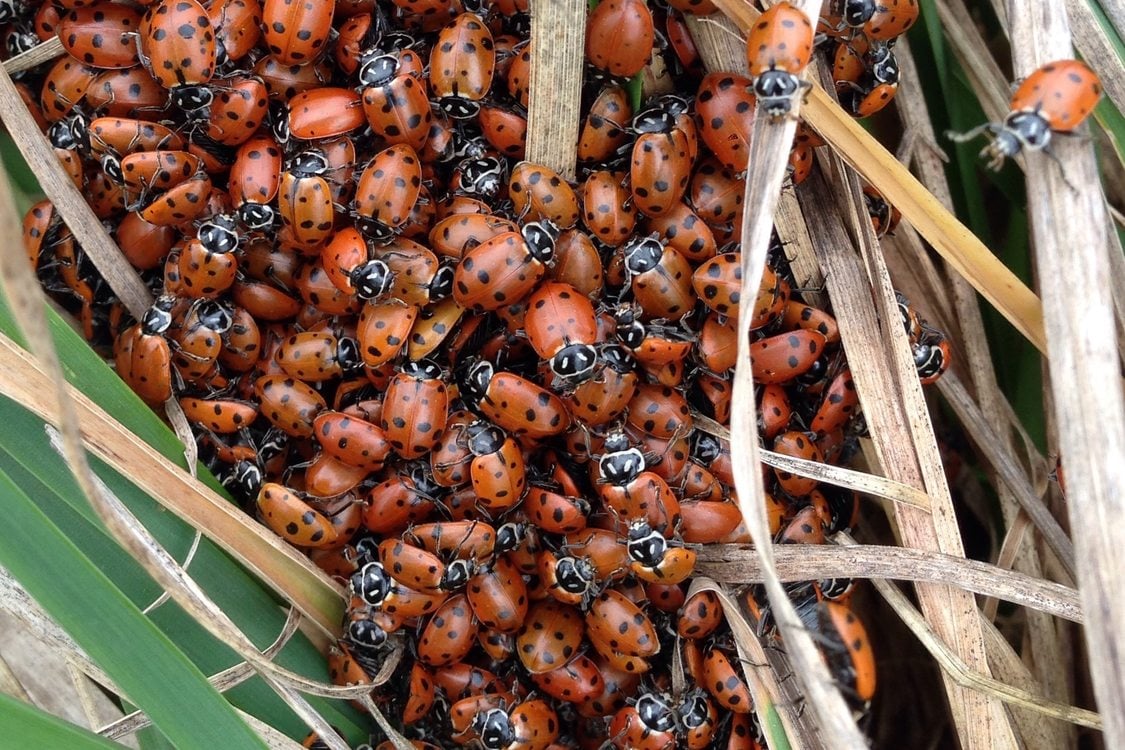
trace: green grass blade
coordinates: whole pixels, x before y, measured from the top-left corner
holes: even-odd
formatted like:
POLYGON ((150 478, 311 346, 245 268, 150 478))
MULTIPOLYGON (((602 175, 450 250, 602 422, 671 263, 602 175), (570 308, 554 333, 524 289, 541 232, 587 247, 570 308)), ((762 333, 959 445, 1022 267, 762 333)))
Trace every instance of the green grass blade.
POLYGON ((86 557, 5 473, 0 473, 0 496, 5 498, 6 519, 19 532, 0 535, 0 565, 4 565, 41 605, 137 705, 141 706, 165 736, 182 750, 224 748, 232 750, 265 748, 265 744, 238 716, 231 705, 207 681, 203 673, 86 557))
POLYGON ((69 750, 120 750, 121 746, 83 728, 70 723, 0 692, 0 736, 5 747, 20 748, 65 748, 69 750))

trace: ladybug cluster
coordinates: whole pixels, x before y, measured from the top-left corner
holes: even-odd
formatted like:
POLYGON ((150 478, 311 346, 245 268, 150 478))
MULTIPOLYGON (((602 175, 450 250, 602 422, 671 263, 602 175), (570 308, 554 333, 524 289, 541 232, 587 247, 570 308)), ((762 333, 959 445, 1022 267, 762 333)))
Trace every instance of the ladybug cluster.
MULTIPOLYGON (((577 182, 524 160, 531 56, 526 2, 214 0, 159 0, 149 3, 0 1, 10 53, 55 36, 68 53, 18 83, 63 164, 157 300, 138 322, 129 317, 46 200, 24 218, 24 246, 46 289, 79 317, 86 336, 142 399, 155 407, 175 397, 193 426, 202 456, 246 509, 349 589, 344 635, 329 659, 338 683, 370 683, 392 642, 406 648, 399 674, 374 690, 376 699, 418 747, 551 748, 763 747, 731 634, 714 593, 688 594, 699 544, 750 542, 736 503, 729 443, 701 428, 698 415, 729 425, 738 315, 749 315, 762 444, 778 453, 826 464, 847 462, 863 429, 857 396, 832 314, 803 300, 778 242, 758 289, 743 295, 738 237, 752 113, 790 117, 815 35, 806 16, 783 1, 763 14, 746 41, 751 76, 703 72, 681 13, 714 11, 707 0, 604 0, 589 14, 577 182), (681 92, 633 105, 623 83, 661 55, 681 92)), ((874 695, 874 661, 862 626, 848 605, 850 580, 794 584, 791 594, 842 686, 861 706, 874 695)), ((816 544, 856 522, 857 496, 808 478, 763 467, 771 532, 779 543, 816 544)), ((821 20, 849 51, 884 49, 909 23, 876 3, 849 3, 841 21, 821 20)), ((933 382, 949 364, 950 346, 902 298, 899 304, 923 382, 933 382)), ((794 183, 809 173, 818 137, 802 127, 791 162, 794 183)), ((871 189, 866 205, 878 234, 893 230, 898 213, 871 189)), ((759 631, 773 638, 768 609, 760 609, 759 631)))

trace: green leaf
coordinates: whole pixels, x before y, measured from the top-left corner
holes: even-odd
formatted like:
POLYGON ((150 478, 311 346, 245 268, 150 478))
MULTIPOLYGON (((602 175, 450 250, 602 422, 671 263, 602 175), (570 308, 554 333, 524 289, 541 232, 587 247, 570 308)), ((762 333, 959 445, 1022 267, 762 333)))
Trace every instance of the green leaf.
POLYGON ((145 711, 162 733, 181 750, 224 748, 265 748, 263 741, 238 716, 231 705, 208 682, 204 674, 86 557, 5 473, 0 473, 0 496, 5 497, 6 520, 20 532, 0 535, 0 564, 7 568, 38 602, 134 702, 145 711))
POLYGON ((121 746, 83 728, 70 723, 0 692, 0 733, 5 747, 22 748, 65 748, 69 750, 120 750, 121 746))
MULTIPOLYGON (((145 608, 161 594, 156 584, 111 538, 82 496, 60 457, 50 448, 40 419, 8 399, 0 398, 0 417, 6 428, 0 431, 0 466, 81 551, 100 568, 137 607, 145 608)), ((68 380, 81 386, 82 391, 163 454, 183 465, 182 445, 153 412, 141 402, 72 329, 48 309, 49 322, 68 380)), ((282 629, 286 617, 274 595, 208 539, 203 538, 188 572, 260 649, 271 644, 282 629)), ((177 561, 184 561, 196 532, 123 477, 91 456, 92 468, 177 561)), ((240 661, 232 651, 209 635, 174 603, 165 603, 151 614, 152 621, 171 637, 204 674, 214 674, 240 661)), ((268 686, 256 677, 226 693, 231 703, 300 741, 308 728, 268 686)), ((275 661, 318 682, 329 682, 325 658, 302 632, 294 635, 275 661)), ((371 728, 370 721, 345 702, 309 697, 310 703, 354 744, 366 740, 371 728)), ((13 336, 15 329, 7 308, 0 299, 0 329, 13 336)), ((199 466, 199 477, 223 492, 206 468, 199 466)))

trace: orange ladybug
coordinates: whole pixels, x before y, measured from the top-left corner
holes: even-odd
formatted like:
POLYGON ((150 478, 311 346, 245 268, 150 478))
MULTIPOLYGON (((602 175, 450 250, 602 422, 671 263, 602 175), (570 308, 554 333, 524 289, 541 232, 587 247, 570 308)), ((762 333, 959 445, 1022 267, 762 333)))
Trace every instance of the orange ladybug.
POLYGON ((1009 104, 1010 112, 1001 123, 986 123, 963 134, 947 133, 954 142, 964 142, 986 132, 994 138, 981 152, 981 157, 988 157, 988 167, 998 171, 1006 158, 1014 156, 1024 149, 1036 151, 1045 149, 1049 144, 1052 131, 1062 133, 1071 133, 1090 115, 1102 95, 1102 86, 1097 74, 1084 63, 1076 60, 1060 60, 1046 64, 1024 79, 1012 96, 1009 104))

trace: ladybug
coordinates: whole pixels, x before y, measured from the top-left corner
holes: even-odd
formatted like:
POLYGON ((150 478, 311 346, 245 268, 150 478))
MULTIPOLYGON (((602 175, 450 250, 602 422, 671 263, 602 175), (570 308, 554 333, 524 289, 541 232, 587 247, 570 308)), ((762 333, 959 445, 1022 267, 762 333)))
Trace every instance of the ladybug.
POLYGON ((395 230, 407 221, 414 206, 418 202, 422 183, 420 162, 415 150, 406 144, 397 144, 377 153, 366 166, 358 182, 353 210, 357 228, 368 237, 377 242, 389 242, 394 236, 395 230))
POLYGON ((432 615, 417 641, 417 657, 423 663, 432 667, 441 667, 462 661, 475 643, 479 625, 473 614, 465 594, 453 594, 432 615))
POLYGON ((223 0, 210 5, 209 13, 216 38, 216 60, 219 70, 232 68, 232 63, 243 59, 257 46, 261 38, 262 10, 260 0, 223 0))
POLYGON ((483 102, 477 118, 483 136, 490 145, 502 154, 513 159, 523 159, 526 152, 527 134, 527 111, 521 107, 503 105, 491 102, 483 102))
POLYGON ((449 397, 440 366, 429 359, 404 364, 391 380, 385 392, 380 426, 395 453, 406 459, 421 458, 435 448, 444 432, 448 416, 449 397))
POLYGON ((656 36, 652 14, 644 0, 605 0, 595 7, 587 19, 585 42, 585 56, 588 63, 603 77, 618 79, 632 78, 643 69, 651 57, 656 36))
POLYGON ((531 675, 532 682, 543 692, 557 700, 577 704, 584 703, 602 696, 604 679, 596 663, 589 657, 584 654, 579 654, 566 664, 551 671, 531 675))
POLYGON ((868 213, 871 217, 873 228, 878 238, 888 235, 893 235, 894 231, 901 219, 901 214, 898 209, 888 203, 879 191, 871 185, 865 185, 863 189, 864 200, 868 213))
POLYGON ((261 413, 276 427, 288 435, 295 437, 311 437, 313 433, 313 423, 317 415, 325 409, 327 405, 322 395, 303 382, 285 375, 265 375, 254 381, 254 390, 261 404, 261 413))
POLYGON ((283 151, 274 137, 266 135, 252 137, 239 147, 230 170, 228 185, 231 202, 240 220, 248 230, 267 230, 276 223, 277 212, 273 202, 278 193, 281 180, 283 151))
POLYGON ((1020 83, 1009 101, 1010 112, 1001 123, 987 123, 963 134, 947 133, 956 142, 967 141, 983 133, 990 135, 993 140, 981 151, 981 157, 988 157, 988 167, 998 171, 1005 159, 1016 155, 1023 149, 1034 151, 1047 149, 1052 132, 1070 134, 1085 121, 1101 98, 1102 86, 1097 74, 1084 63, 1076 60, 1058 60, 1040 67, 1020 83))
POLYGON ((822 653, 832 673, 845 689, 849 697, 861 703, 869 702, 874 696, 876 687, 876 667, 873 653, 865 627, 848 605, 838 601, 825 600, 815 604, 816 628, 825 640, 821 642, 822 653))
POLYGON ((293 491, 281 485, 273 483, 265 483, 259 493, 256 504, 258 514, 265 524, 280 536, 296 546, 319 548, 331 546, 337 542, 338 534, 328 519, 303 500, 293 491))
POLYGON ((439 105, 450 117, 460 120, 472 119, 479 112, 479 104, 491 87, 496 65, 496 56, 492 34, 480 16, 473 13, 462 13, 455 18, 452 23, 441 30, 431 52, 429 69, 431 90, 439 105))
POLYGON ((489 239, 465 253, 455 270, 453 281, 453 297, 462 307, 477 312, 491 311, 518 302, 527 296, 543 278, 553 257, 555 244, 559 233, 552 223, 545 221, 526 223, 520 232, 506 232, 489 239))
POLYGON ((523 454, 518 444, 498 428, 478 419, 465 428, 464 439, 472 457, 469 469, 470 478, 479 506, 491 513, 500 513, 518 504, 522 499, 527 487, 523 454))
POLYGON ((629 142, 628 127, 633 114, 627 95, 621 86, 609 85, 603 88, 597 96, 584 120, 580 131, 577 152, 578 162, 600 164, 609 160, 629 142))
POLYGON ((753 709, 753 703, 747 684, 737 673, 729 658, 719 648, 712 648, 705 653, 703 666, 704 676, 703 685, 719 705, 735 713, 750 713, 753 709))
POLYGON ((360 67, 359 80, 362 86, 362 104, 367 121, 373 131, 389 145, 406 144, 417 152, 421 152, 427 143, 433 118, 425 82, 404 69, 398 56, 382 54, 365 57, 360 67))
POLYGON ((313 422, 314 436, 324 452, 342 462, 372 472, 381 470, 392 448, 383 430, 377 425, 361 418, 333 411, 325 411, 318 415, 313 422))
POLYGON ((693 573, 697 554, 693 550, 680 546, 671 546, 666 538, 655 530, 644 520, 636 520, 629 525, 627 550, 630 558, 630 568, 638 578, 653 583, 676 584, 685 581, 693 573))
POLYGON ((633 237, 623 248, 625 267, 635 299, 642 307, 646 319, 680 320, 692 310, 697 299, 692 286, 692 269, 687 260, 677 251, 663 244, 654 237, 633 237))
POLYGON ((524 161, 517 164, 511 173, 508 189, 513 211, 521 222, 532 221, 548 221, 559 230, 569 229, 577 223, 579 215, 578 201, 573 189, 559 174, 549 167, 524 161))
POLYGON ((624 750, 673 750, 677 747, 675 730, 679 724, 675 709, 665 697, 657 693, 644 692, 637 699, 635 704, 621 708, 614 715, 609 728, 612 746, 624 750))
POLYGON ((314 61, 322 54, 332 29, 332 24, 336 3, 292 2, 288 0, 264 0, 262 7, 263 40, 267 46, 272 58, 283 65, 305 65, 314 61))
POLYGON ((801 329, 761 339, 750 345, 750 353, 753 376, 756 382, 763 384, 785 383, 807 372, 816 364, 826 345, 825 336, 818 332, 801 329))
POLYGON ((179 109, 192 121, 205 118, 215 95, 207 85, 215 74, 217 46, 214 31, 207 11, 198 0, 162 0, 149 8, 139 26, 139 49, 140 57, 150 75, 169 91, 168 98, 170 103, 179 109))
POLYGON ((890 41, 906 33, 914 24, 918 20, 920 12, 920 3, 916 0, 877 0, 872 13, 863 25, 863 33, 866 38, 875 41, 890 41))
POLYGON ((598 461, 596 468, 599 494, 604 502, 616 512, 623 521, 646 520, 652 528, 667 536, 672 534, 680 522, 680 504, 665 479, 653 472, 645 470, 646 461, 644 453, 631 445, 627 436, 618 431, 607 436, 605 443, 605 452, 598 461))
POLYGON ((283 225, 283 239, 297 247, 310 249, 318 247, 328 238, 334 225, 335 217, 331 189, 324 175, 329 167, 326 156, 320 151, 305 151, 295 156, 286 170, 282 173, 277 196, 278 203, 277 210, 283 225))
POLYGON ((700 135, 717 159, 725 168, 737 173, 744 172, 748 164, 750 140, 756 100, 752 92, 752 83, 750 79, 734 73, 722 72, 709 74, 700 82, 695 101, 696 112, 700 121, 700 135))
POLYGON ((679 610, 677 621, 677 632, 681 637, 694 640, 700 640, 709 636, 723 623, 725 616, 719 598, 714 592, 703 590, 697 592, 689 598, 679 610))
POLYGON ((489 421, 516 436, 526 435, 531 438, 540 439, 563 433, 570 424, 570 416, 565 404, 553 393, 514 373, 500 372, 489 362, 482 360, 473 365, 469 370, 462 389, 462 397, 468 396, 474 400, 474 408, 489 421))
POLYGON ((747 51, 749 71, 753 81, 753 92, 764 111, 773 119, 790 116, 793 101, 802 89, 810 85, 799 78, 811 59, 814 35, 813 26, 803 11, 783 0, 765 11, 754 23, 747 37, 747 51))
POLYGON ((233 318, 229 310, 215 300, 196 300, 187 310, 178 328, 171 331, 176 345, 173 351, 172 362, 181 378, 188 382, 199 382, 210 376, 222 350, 222 336, 228 332, 233 324, 233 318))
POLYGON ((632 208, 630 191, 624 186, 624 178, 622 174, 603 170, 594 170, 588 175, 583 187, 582 196, 583 212, 582 217, 584 225, 600 242, 611 247, 620 246, 632 236, 636 221, 636 211, 632 208))
POLYGON ((467 582, 466 595, 475 616, 482 627, 502 633, 513 634, 521 629, 527 617, 529 603, 526 584, 518 568, 506 557, 500 556, 495 558, 491 563, 479 569, 467 582))
POLYGON ((548 673, 569 663, 578 652, 585 634, 585 625, 582 615, 574 606, 550 599, 532 604, 516 639, 516 654, 524 668, 532 674, 548 673))
POLYGON ((616 589, 609 589, 594 598, 585 616, 588 637, 592 645, 602 653, 611 652, 640 657, 654 656, 661 650, 660 642, 653 624, 640 608, 616 589))
POLYGON ((181 397, 179 402, 187 419, 194 424, 219 434, 229 434, 239 432, 248 428, 258 415, 258 406, 252 402, 228 399, 181 397))
POLYGON ((255 77, 240 77, 227 79, 215 98, 209 110, 208 120, 205 135, 215 143, 225 146, 238 146, 249 140, 268 116, 268 96, 264 81, 255 77))
POLYGON ((353 372, 362 366, 358 343, 355 339, 346 336, 338 338, 331 333, 324 331, 305 331, 292 334, 282 343, 275 356, 278 365, 289 375, 307 383, 319 382, 334 379, 348 372, 353 372))
POLYGON ((68 53, 77 60, 96 68, 105 69, 130 68, 138 63, 137 46, 137 33, 141 20, 141 13, 128 6, 109 3, 101 3, 95 6, 74 7, 60 19, 56 27, 57 36, 68 53))
POLYGON ((597 340, 597 325, 593 306, 589 299, 569 284, 549 281, 542 284, 528 299, 528 308, 524 323, 526 334, 532 346, 541 358, 549 361, 551 370, 557 379, 568 384, 577 384, 589 379, 593 374, 597 353, 592 344, 597 340))
POLYGON ((597 348, 597 358, 591 378, 576 386, 564 399, 574 419, 588 427, 593 427, 609 423, 623 414, 636 394, 641 380, 636 371, 636 361, 626 347, 607 343, 597 348))
POLYGON ((639 211, 647 216, 656 217, 666 213, 684 196, 691 174, 694 133, 690 137, 678 124, 672 114, 658 106, 638 114, 633 120, 632 131, 638 135, 632 147, 630 162, 630 180, 634 203, 639 211))
POLYGON ((173 297, 159 297, 144 315, 141 322, 134 325, 121 334, 115 342, 115 363, 118 374, 145 402, 155 406, 172 397, 171 350, 164 334, 168 332, 173 323, 172 310, 176 303, 173 297))
POLYGON ((950 365, 952 360, 952 353, 949 340, 942 335, 929 329, 931 335, 924 336, 922 341, 912 345, 912 352, 916 368, 922 385, 930 385, 937 381, 950 365))

